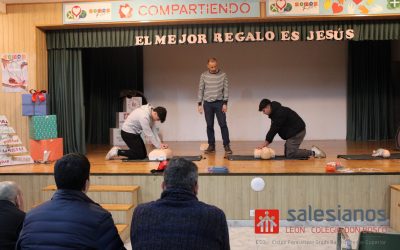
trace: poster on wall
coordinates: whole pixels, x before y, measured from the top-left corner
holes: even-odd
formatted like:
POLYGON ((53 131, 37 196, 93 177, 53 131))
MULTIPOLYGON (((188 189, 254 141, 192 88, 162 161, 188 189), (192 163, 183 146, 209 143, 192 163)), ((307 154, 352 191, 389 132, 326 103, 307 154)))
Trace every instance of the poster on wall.
POLYGON ((27 55, 22 53, 9 53, 7 54, 1 54, 1 60, 2 86, 3 92, 21 92, 26 90, 28 85, 28 66, 27 55))
POLYGON ((400 0, 268 0, 266 6, 267 16, 272 16, 276 17, 283 16, 317 16, 321 15, 325 16, 346 15, 375 15, 396 14, 400 14, 400 0))
POLYGON ((105 2, 63 3, 63 24, 85 23, 108 22, 152 21, 202 19, 256 18, 260 18, 260 2, 257 0, 248 1, 234 0, 149 0, 145 1, 119 1, 105 2))

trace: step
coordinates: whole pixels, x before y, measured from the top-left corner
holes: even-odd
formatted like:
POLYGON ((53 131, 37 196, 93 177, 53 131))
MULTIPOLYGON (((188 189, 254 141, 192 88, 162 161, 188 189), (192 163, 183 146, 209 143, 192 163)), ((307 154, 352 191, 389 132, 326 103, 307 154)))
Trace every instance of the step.
MULTIPOLYGON (((134 192, 139 190, 140 186, 125 186, 105 185, 90 185, 89 190, 89 192, 134 192)), ((43 187, 43 191, 56 191, 57 189, 56 185, 50 185, 44 188, 43 187)))
POLYGON ((100 206, 109 211, 128 211, 135 206, 132 204, 100 204, 100 206))
MULTIPOLYGON (((99 204, 101 207, 108 211, 128 211, 135 206, 132 204, 99 204)), ((43 203, 33 204, 32 208, 36 208, 38 206, 42 204, 43 203)))
POLYGON ((115 225, 117 229, 119 234, 120 234, 129 227, 128 226, 127 224, 115 224, 115 225))

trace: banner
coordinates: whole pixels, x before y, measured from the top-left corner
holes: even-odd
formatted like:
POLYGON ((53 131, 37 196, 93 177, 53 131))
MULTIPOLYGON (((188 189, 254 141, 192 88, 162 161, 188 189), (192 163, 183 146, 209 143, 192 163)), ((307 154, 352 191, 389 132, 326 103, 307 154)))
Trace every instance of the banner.
POLYGON ((17 54, 12 53, 8 54, 2 54, 1 57, 2 79, 3 92, 21 92, 27 89, 28 83, 28 63, 26 54, 17 54))
POLYGON ((375 15, 396 14, 400 14, 400 0, 267 0, 266 5, 266 10, 267 16, 273 17, 286 16, 326 16, 349 15, 375 15))
MULTIPOLYGON (((353 29, 339 30, 331 30, 327 29, 325 30, 320 30, 310 31, 307 33, 302 33, 299 31, 291 30, 293 31, 285 30, 278 32, 269 31, 263 32, 240 32, 234 33, 230 32, 222 33, 213 33, 211 39, 212 43, 252 42, 285 41, 299 41, 303 40, 310 41, 317 40, 315 41, 332 40, 338 41, 345 40, 351 40, 354 38, 355 34, 353 29)), ((135 36, 135 46, 164 45, 189 44, 206 44, 210 40, 207 34, 180 34, 179 36, 174 34, 166 35, 155 34, 152 36, 135 36)))
POLYGON ((153 21, 170 20, 206 19, 253 18, 260 18, 260 2, 257 0, 248 1, 230 0, 150 0, 148 1, 123 1, 101 2, 67 3, 63 4, 63 24, 86 23, 111 22, 153 21))

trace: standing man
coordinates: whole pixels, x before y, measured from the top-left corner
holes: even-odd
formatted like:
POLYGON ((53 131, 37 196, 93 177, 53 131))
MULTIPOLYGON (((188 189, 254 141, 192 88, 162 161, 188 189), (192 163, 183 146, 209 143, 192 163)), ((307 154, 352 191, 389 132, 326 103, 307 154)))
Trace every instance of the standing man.
POLYGON ((14 250, 18 238, 23 225, 23 223, 25 216, 22 192, 19 186, 15 182, 9 181, 0 182, 0 250, 14 250))
POLYGON ((147 158, 147 151, 144 142, 141 136, 142 133, 156 148, 161 148, 165 149, 169 147, 160 140, 155 122, 159 121, 162 123, 166 120, 167 110, 163 107, 152 108, 148 103, 147 105, 143 105, 139 108, 131 112, 123 124, 121 131, 122 138, 129 148, 128 150, 122 150, 118 147, 114 147, 107 153, 106 160, 111 160, 118 156, 125 156, 131 160, 147 158))
POLYGON ((223 141, 223 143, 226 154, 232 154, 232 151, 230 147, 229 131, 227 126, 226 117, 228 98, 228 81, 227 74, 219 69, 216 58, 209 58, 207 65, 208 70, 201 74, 199 85, 198 98, 198 111, 201 115, 204 109, 205 118, 207 125, 208 148, 204 151, 207 153, 211 153, 215 152, 214 116, 216 116, 220 127, 223 141))
POLYGON ((303 141, 306 134, 306 126, 303 120, 296 112, 289 108, 282 106, 279 102, 262 99, 259 105, 259 111, 266 115, 268 115, 271 120, 271 126, 269 132, 267 133, 265 141, 259 148, 267 147, 271 143, 277 133, 282 139, 286 140, 285 145, 285 157, 290 158, 306 158, 312 156, 316 158, 325 158, 326 154, 322 150, 315 146, 312 146, 311 150, 299 149, 300 145, 303 141))

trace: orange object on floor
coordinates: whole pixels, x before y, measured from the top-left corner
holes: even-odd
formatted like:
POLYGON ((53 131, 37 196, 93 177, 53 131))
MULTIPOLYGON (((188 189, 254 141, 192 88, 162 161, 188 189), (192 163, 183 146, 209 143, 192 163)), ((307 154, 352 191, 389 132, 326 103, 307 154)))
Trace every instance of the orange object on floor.
POLYGON ((45 160, 43 159, 44 151, 50 151, 50 153, 49 157, 47 161, 55 161, 59 159, 63 156, 63 138, 53 138, 55 139, 39 140, 30 140, 30 152, 32 157, 34 161, 41 161, 45 160))

